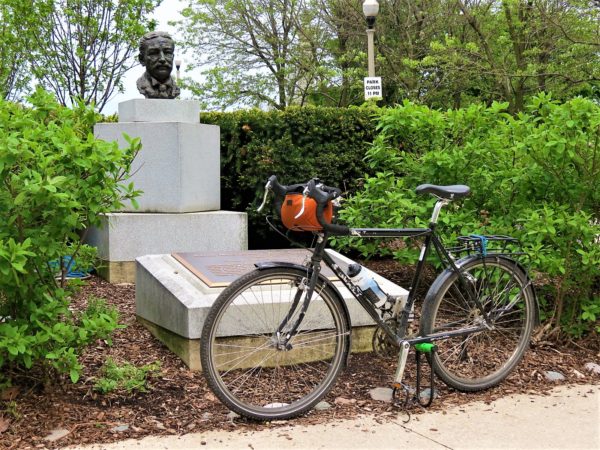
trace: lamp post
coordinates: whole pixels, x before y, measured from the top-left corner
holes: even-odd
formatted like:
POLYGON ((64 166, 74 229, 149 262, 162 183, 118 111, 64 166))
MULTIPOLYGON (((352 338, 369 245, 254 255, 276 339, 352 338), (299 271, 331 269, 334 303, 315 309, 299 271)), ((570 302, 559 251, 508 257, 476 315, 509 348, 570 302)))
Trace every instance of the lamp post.
POLYGON ((374 28, 376 17, 379 11, 379 5, 377 0, 364 0, 362 8, 367 22, 367 40, 368 48, 367 46, 368 60, 368 77, 375 77, 374 31, 375 32, 374 28))

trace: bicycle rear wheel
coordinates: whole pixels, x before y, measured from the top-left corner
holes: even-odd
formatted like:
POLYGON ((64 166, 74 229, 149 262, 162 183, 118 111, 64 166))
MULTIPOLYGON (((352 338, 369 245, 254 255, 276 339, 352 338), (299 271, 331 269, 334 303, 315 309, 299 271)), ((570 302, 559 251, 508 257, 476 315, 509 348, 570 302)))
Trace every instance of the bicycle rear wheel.
MULTIPOLYGON (((533 288, 525 273, 516 262, 504 257, 490 255, 485 257, 474 257, 460 264, 466 283, 479 299, 491 322, 490 329, 467 335, 436 341, 438 349, 434 355, 436 374, 448 385, 462 391, 476 391, 497 385, 508 375, 519 362, 528 346, 535 321, 536 304, 533 288)), ((420 326, 422 335, 458 330, 484 324, 483 314, 465 292, 464 286, 455 272, 446 270, 433 284, 426 297, 420 326)))
POLYGON ((232 410, 249 418, 261 420, 287 419, 302 414, 316 404, 330 389, 344 365, 349 351, 350 335, 348 318, 337 294, 323 280, 319 280, 300 326, 287 347, 283 346, 283 338, 300 315, 308 282, 306 270, 284 267, 254 271, 241 277, 224 290, 211 309, 204 325, 201 338, 201 361, 204 374, 210 387, 220 400, 232 410), (284 328, 277 333, 282 323, 284 328))

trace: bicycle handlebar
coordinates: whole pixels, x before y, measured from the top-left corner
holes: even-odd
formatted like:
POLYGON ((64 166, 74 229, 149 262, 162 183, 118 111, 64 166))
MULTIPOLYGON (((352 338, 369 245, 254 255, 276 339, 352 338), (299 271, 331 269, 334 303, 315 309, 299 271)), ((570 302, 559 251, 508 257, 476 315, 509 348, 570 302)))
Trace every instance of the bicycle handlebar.
POLYGON ((337 188, 331 187, 321 184, 317 184, 317 180, 313 179, 307 183, 308 195, 316 201, 317 205, 316 214, 318 222, 322 225, 324 230, 329 234, 342 235, 348 235, 350 231, 349 227, 343 225, 327 223, 324 217, 324 210, 328 202, 336 198, 341 196, 341 190, 337 188))
POLYGON ((316 214, 317 220, 326 232, 330 234, 343 235, 349 234, 349 228, 344 225, 333 224, 327 223, 324 217, 324 210, 328 203, 330 201, 341 196, 341 191, 340 189, 324 185, 316 178, 311 179, 308 183, 288 185, 281 185, 278 181, 276 175, 271 175, 268 180, 265 187, 265 194, 262 203, 257 210, 259 212, 265 207, 269 190, 273 191, 276 197, 282 199, 287 193, 300 193, 315 200, 317 205, 316 214))

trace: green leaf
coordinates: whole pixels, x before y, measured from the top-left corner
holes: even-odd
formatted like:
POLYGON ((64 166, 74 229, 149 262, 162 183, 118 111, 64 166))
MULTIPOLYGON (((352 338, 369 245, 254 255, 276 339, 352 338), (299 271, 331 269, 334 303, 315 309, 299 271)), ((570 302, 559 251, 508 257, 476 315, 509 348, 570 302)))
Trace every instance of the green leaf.
POLYGON ((76 384, 80 377, 80 373, 79 370, 72 368, 69 373, 71 381, 76 384))

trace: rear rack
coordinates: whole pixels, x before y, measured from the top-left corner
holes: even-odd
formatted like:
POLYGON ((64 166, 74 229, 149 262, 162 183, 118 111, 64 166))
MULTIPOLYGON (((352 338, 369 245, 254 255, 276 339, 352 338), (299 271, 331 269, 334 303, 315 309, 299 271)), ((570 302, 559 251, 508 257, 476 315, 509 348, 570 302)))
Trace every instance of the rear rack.
POLYGON ((447 248, 448 252, 454 255, 461 256, 479 255, 484 256, 490 254, 506 256, 516 259, 526 258, 529 262, 529 257, 524 251, 522 246, 518 239, 509 236, 501 235, 471 235, 467 236, 459 236, 457 239, 457 245, 453 247, 447 248))

